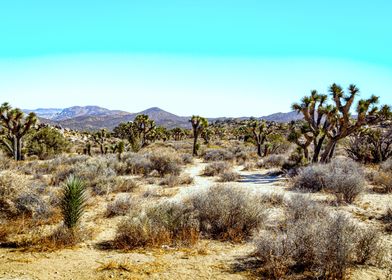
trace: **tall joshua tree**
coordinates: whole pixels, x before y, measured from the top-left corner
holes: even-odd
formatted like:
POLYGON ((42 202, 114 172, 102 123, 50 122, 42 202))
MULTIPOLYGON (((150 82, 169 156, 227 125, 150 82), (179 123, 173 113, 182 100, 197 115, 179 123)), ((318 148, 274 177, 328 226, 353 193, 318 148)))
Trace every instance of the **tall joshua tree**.
POLYGON ((193 156, 197 156, 198 154, 198 146, 197 142, 198 138, 201 133, 208 125, 208 121, 206 118, 194 115, 189 121, 190 121, 192 125, 194 142, 193 145, 193 156))
POLYGON ((9 153, 13 155, 14 159, 18 161, 22 160, 22 156, 23 138, 28 132, 37 122, 37 118, 35 114, 31 113, 25 117, 24 113, 20 109, 16 108, 12 108, 8 103, 3 103, 0 107, 0 120, 1 134, 0 139, 1 143, 6 149, 9 153))
MULTIPOLYGON (((354 85, 350 84, 347 95, 339 85, 333 84, 330 88, 330 93, 332 101, 332 105, 326 104, 328 97, 325 95, 319 95, 316 91, 312 91, 311 96, 303 98, 301 104, 293 104, 293 109, 303 114, 305 123, 299 130, 294 131, 290 134, 291 140, 299 145, 307 153, 308 147, 313 143, 313 162, 328 162, 333 157, 336 146, 340 140, 357 132, 364 126, 378 124, 391 116, 390 108, 385 105, 380 108, 376 106, 379 97, 373 96, 367 99, 363 99, 359 100, 355 111, 357 116, 356 118, 352 118, 351 114, 352 106, 360 90, 354 85), (301 136, 305 141, 300 141, 301 136)), ((309 154, 304 156, 309 158, 309 154)))
POLYGON ((326 138, 326 131, 329 126, 329 120, 332 115, 336 113, 336 108, 326 104, 328 97, 327 95, 320 94, 314 89, 309 96, 305 96, 300 103, 296 103, 292 105, 293 110, 303 114, 305 122, 299 130, 292 130, 289 139, 300 147, 301 147, 304 152, 306 160, 310 159, 308 148, 313 142, 313 151, 314 149, 312 160, 314 162, 318 162, 320 153, 324 142, 326 138))
POLYGON ((262 147, 265 143, 267 139, 268 135, 269 135, 274 132, 274 123, 272 122, 261 121, 255 120, 251 120, 247 125, 251 130, 253 137, 257 147, 257 152, 258 156, 262 157, 263 156, 262 151, 262 147))
POLYGON ((141 143, 141 147, 145 147, 147 144, 148 137, 152 134, 156 128, 155 122, 148 117, 148 115, 140 114, 142 115, 137 115, 133 123, 137 130, 140 136, 141 143))
POLYGON ((359 89, 354 85, 350 85, 348 89, 349 93, 345 94, 342 88, 336 84, 333 84, 330 88, 330 92, 336 108, 335 113, 329 116, 329 126, 327 130, 327 134, 328 142, 321 156, 321 162, 328 162, 333 156, 338 141, 360 130, 364 125, 375 125, 391 117, 391 111, 389 106, 385 105, 379 108, 375 105, 380 101, 378 97, 373 95, 369 98, 359 100, 355 111, 357 115, 355 119, 351 117, 350 111, 355 99, 359 92, 359 89))
POLYGON ((110 135, 108 131, 106 129, 102 129, 94 134, 93 133, 93 138, 94 142, 98 144, 99 145, 101 154, 105 154, 107 152, 107 148, 105 147, 107 139, 110 135))

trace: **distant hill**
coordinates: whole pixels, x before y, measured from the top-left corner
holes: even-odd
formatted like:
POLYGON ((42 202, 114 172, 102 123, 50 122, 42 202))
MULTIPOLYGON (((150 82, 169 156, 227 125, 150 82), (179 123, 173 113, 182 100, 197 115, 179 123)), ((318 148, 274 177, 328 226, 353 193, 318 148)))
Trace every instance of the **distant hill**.
POLYGON ((47 108, 49 109, 43 108, 37 108, 39 109, 31 110, 27 110, 29 109, 23 110, 26 114, 33 112, 38 116, 42 118, 49 119, 49 120, 54 118, 63 111, 63 109, 55 108, 47 108))
MULTIPOLYGON (((42 123, 48 123, 54 125, 59 125, 63 127, 78 130, 88 130, 90 131, 105 128, 111 130, 120 123, 134 120, 135 117, 140 114, 145 114, 155 121, 157 125, 169 128, 179 127, 186 128, 190 128, 189 116, 179 116, 163 110, 157 107, 153 107, 137 113, 130 113, 118 110, 111 110, 96 106, 74 106, 63 109, 49 109, 23 110, 27 113, 34 112, 39 116, 42 123)), ((303 117, 295 112, 290 112, 288 113, 278 113, 262 117, 261 118, 269 121, 284 122, 301 119, 303 117)), ((230 119, 241 120, 247 119, 250 117, 232 118, 210 118, 209 121, 212 122, 218 120, 226 120, 230 119)))
POLYGON ((276 113, 266 116, 260 118, 267 121, 268 121, 283 122, 281 123, 285 122, 285 123, 293 121, 300 120, 303 118, 303 115, 298 113, 294 111, 292 112, 284 113, 278 112, 280 113, 276 113))

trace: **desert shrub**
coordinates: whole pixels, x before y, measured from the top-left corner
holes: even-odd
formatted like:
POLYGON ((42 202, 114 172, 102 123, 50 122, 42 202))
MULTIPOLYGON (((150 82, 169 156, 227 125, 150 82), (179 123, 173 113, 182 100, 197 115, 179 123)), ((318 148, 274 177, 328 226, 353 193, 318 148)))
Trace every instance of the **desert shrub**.
POLYGON ((181 160, 177 156, 169 154, 170 153, 153 153, 155 154, 151 154, 150 158, 151 166, 152 170, 156 170, 159 174, 162 178, 163 177, 168 174, 177 175, 181 174, 180 173, 181 169, 179 164, 181 160))
POLYGON ((161 188, 155 187, 150 187, 148 188, 143 192, 142 197, 147 198, 161 197, 160 196, 161 188))
POLYGON ((319 191, 325 188, 325 179, 326 167, 323 165, 314 164, 303 169, 295 179, 294 184, 294 188, 299 189, 304 189, 308 191, 315 191, 313 192, 319 191))
POLYGON ((386 228, 385 228, 387 232, 392 232, 392 207, 389 207, 385 212, 382 217, 382 221, 386 224, 386 228))
POLYGON ((115 200, 107 205, 106 216, 108 217, 121 216, 125 215, 135 206, 130 197, 126 196, 120 196, 115 198, 115 200))
POLYGON ((116 172, 120 175, 143 175, 145 176, 149 174, 152 170, 151 162, 147 154, 129 153, 124 153, 122 157, 122 162, 116 163, 115 168, 116 172))
POLYGON ((10 157, 6 156, 0 151, 0 171, 2 170, 6 170, 10 169, 14 166, 14 162, 10 157))
POLYGON ((193 183, 193 177, 190 176, 186 174, 181 176, 173 175, 169 175, 162 179, 160 183, 160 185, 169 186, 169 187, 173 187, 181 185, 189 185, 193 183))
POLYGON ((21 193, 14 201, 14 204, 18 215, 22 215, 22 214, 35 219, 46 219, 52 214, 51 210, 42 198, 36 194, 32 192, 21 193))
POLYGON ((198 213, 198 218, 200 225, 201 232, 205 235, 212 238, 237 241, 242 240, 250 236, 255 230, 261 226, 264 220, 264 208, 258 197, 244 190, 223 185, 216 185, 206 190, 199 192, 188 198, 194 208, 198 213))
POLYGON ((392 172, 392 158, 389 159, 381 164, 381 170, 385 172, 392 172))
POLYGON ((240 189, 236 189, 228 186, 217 185, 205 190, 193 194, 179 201, 169 200, 165 200, 156 205, 152 205, 140 211, 132 211, 128 219, 118 226, 115 239, 113 243, 116 248, 123 248, 128 249, 140 247, 180 244, 192 244, 197 241, 200 235, 217 239, 236 241, 241 241, 248 237, 264 223, 264 208, 259 197, 240 189))
POLYGON ((325 165, 317 164, 306 167, 295 179, 294 188, 303 189, 313 191, 319 191, 323 189, 330 192, 334 193, 339 202, 344 201, 351 204, 355 199, 363 190, 365 183, 365 178, 361 169, 358 164, 351 160, 341 159, 335 159, 330 163, 325 165))
POLYGON ((213 162, 209 164, 208 164, 203 171, 203 175, 208 176, 216 176, 222 174, 222 173, 227 171, 230 169, 230 165, 228 163, 224 162, 213 162))
POLYGON ((187 244, 193 244, 198 240, 199 236, 198 221, 193 217, 195 213, 189 204, 180 203, 168 201, 165 201, 138 212, 132 212, 129 218, 119 225, 117 229, 116 236, 113 243, 116 248, 125 249, 131 249, 141 247, 147 247, 164 245, 187 244))
POLYGON ((25 189, 29 186, 29 183, 23 175, 13 172, 7 170, 0 173, 0 218, 4 217, 4 218, 12 216, 17 215, 18 211, 15 206, 15 202, 17 195, 21 193, 25 189))
POLYGON ((64 185, 60 205, 64 223, 65 226, 70 229, 75 228, 80 220, 83 214, 87 198, 85 192, 85 186, 84 182, 80 179, 74 176, 70 176, 64 185))
POLYGON ((256 164, 253 162, 248 162, 244 164, 243 171, 251 171, 255 169, 256 168, 256 164))
POLYGON ((131 179, 117 178, 115 185, 112 190, 114 192, 132 192, 139 187, 139 185, 135 180, 131 179))
POLYGON ((233 153, 232 152, 225 149, 208 149, 210 150, 206 150, 203 159, 208 162, 217 161, 232 161, 235 157, 233 153))
POLYGON ((266 157, 261 161, 262 167, 268 168, 281 167, 282 167, 285 162, 285 157, 286 156, 273 154, 266 157))
POLYGON ((227 171, 220 174, 218 181, 219 179, 219 182, 231 182, 236 181, 240 178, 240 174, 236 172, 231 171, 227 171))
POLYGON ((182 154, 180 155, 182 163, 185 164, 191 164, 193 163, 193 159, 192 155, 188 153, 189 154, 182 154))
POLYGON ((358 263, 376 262, 377 255, 380 250, 378 235, 370 233, 375 229, 369 229, 359 225, 342 213, 330 213, 324 207, 299 196, 294 196, 288 204, 286 210, 286 218, 283 224, 271 229, 260 232, 255 239, 256 255, 262 263, 261 271, 266 276, 273 279, 283 279, 290 275, 307 273, 305 274, 312 279, 344 279, 348 273, 348 269, 358 263))
POLYGON ((392 173, 390 172, 378 171, 373 174, 371 180, 373 184, 377 186, 377 187, 375 190, 385 193, 391 193, 392 191, 392 173))
POLYGON ((26 146, 27 152, 29 156, 34 155, 39 157, 39 159, 46 159, 62 153, 66 151, 69 144, 65 137, 57 130, 49 127, 45 127, 34 132, 29 138, 26 146))
POLYGON ((382 245, 381 246, 380 239, 380 234, 372 228, 363 228, 357 232, 357 239, 355 242, 355 246, 354 253, 355 251, 356 262, 360 264, 365 264, 374 260, 378 261, 381 257, 381 253, 380 249, 382 245))

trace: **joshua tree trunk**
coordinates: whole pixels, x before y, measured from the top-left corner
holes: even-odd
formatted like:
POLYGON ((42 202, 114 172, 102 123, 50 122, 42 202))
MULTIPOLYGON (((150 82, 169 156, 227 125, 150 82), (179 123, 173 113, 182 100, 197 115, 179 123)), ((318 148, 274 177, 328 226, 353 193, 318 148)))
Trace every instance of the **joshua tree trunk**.
POLYGON ((194 130, 194 136, 193 151, 193 156, 197 156, 197 141, 198 135, 196 130, 194 130))
POLYGON ((262 157, 262 147, 261 143, 257 143, 257 153, 259 157, 262 157))
POLYGON ((319 157, 322 147, 324 141, 326 137, 326 135, 325 135, 321 137, 317 143, 317 141, 315 138, 315 148, 313 158, 313 162, 316 163, 319 161, 319 157))
POLYGON ((18 161, 22 160, 22 139, 19 137, 15 136, 14 135, 13 140, 14 152, 13 150, 14 158, 17 162, 18 161))
POLYGON ((328 143, 321 157, 321 162, 323 163, 327 163, 330 159, 333 154, 335 145, 336 145, 337 140, 335 140, 331 139, 328 143))

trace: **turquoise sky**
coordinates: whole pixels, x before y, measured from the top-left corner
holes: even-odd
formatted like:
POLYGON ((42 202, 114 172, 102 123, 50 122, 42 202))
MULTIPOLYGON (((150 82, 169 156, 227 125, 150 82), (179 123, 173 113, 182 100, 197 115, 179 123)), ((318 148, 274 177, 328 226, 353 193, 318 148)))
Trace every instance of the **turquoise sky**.
POLYGON ((325 92, 329 84, 336 81, 345 87, 356 82, 364 97, 373 94, 379 95, 384 103, 392 104, 392 93, 389 87, 392 81, 392 2, 387 0, 327 1, 266 1, 174 0, 126 1, 119 0, 105 1, 74 1, 13 0, 0 2, 0 96, 14 105, 25 108, 44 107, 60 107, 92 104, 135 112, 155 105, 181 115, 201 114, 208 116, 221 116, 264 115, 278 111, 288 111, 292 103, 314 88, 325 92))

